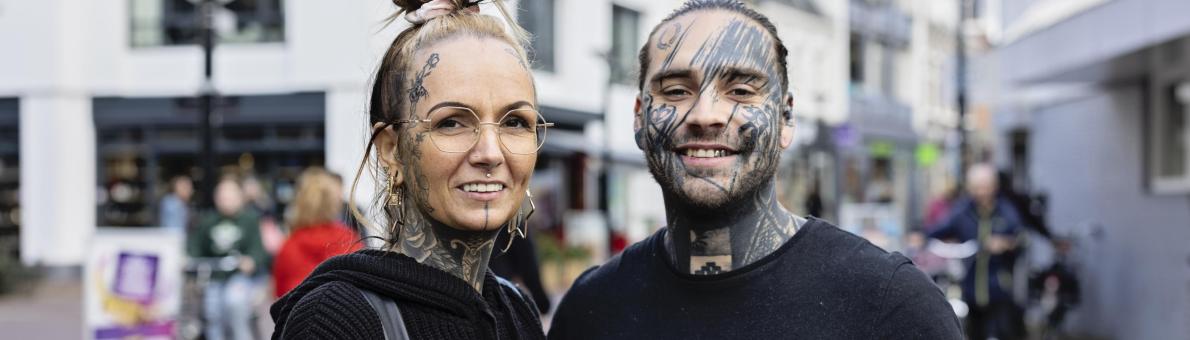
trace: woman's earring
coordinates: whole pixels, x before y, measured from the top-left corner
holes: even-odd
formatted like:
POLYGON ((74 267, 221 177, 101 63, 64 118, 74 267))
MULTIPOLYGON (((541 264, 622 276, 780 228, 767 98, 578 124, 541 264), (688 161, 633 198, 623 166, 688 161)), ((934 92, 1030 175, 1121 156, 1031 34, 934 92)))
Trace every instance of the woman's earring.
POLYGON ((389 207, 397 208, 402 205, 401 198, 401 188, 394 184, 396 175, 395 171, 390 174, 387 185, 388 189, 388 198, 387 202, 389 207))
POLYGON ((395 180, 395 170, 390 176, 387 185, 387 205, 391 214, 392 221, 391 219, 390 233, 395 237, 399 232, 398 226, 403 226, 403 210, 402 203, 403 189, 399 186, 394 184, 395 180))
POLYGON ((512 221, 509 222, 507 228, 509 235, 509 241, 501 252, 507 252, 513 242, 518 236, 521 238, 526 238, 527 220, 532 216, 535 211, 535 205, 532 199, 531 191, 526 188, 526 198, 529 204, 530 209, 526 214, 523 209, 519 209, 517 214, 512 221))

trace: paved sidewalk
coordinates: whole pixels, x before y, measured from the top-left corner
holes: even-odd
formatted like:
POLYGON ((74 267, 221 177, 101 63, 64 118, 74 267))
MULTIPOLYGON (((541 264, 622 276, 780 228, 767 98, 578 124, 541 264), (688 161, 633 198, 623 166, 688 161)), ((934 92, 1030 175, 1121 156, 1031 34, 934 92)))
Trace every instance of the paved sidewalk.
POLYGON ((78 339, 82 337, 82 281, 77 279, 52 279, 37 283, 35 287, 26 291, 7 294, 0 296, 0 338, 11 339, 78 339))

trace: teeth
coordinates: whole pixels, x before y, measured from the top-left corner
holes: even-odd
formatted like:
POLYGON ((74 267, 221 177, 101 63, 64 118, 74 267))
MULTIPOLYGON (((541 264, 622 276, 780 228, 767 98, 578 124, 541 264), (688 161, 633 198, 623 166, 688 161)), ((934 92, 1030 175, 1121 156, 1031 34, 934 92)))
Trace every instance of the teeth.
POLYGON ((705 158, 722 157, 726 155, 726 151, 722 150, 714 149, 686 149, 686 156, 700 158, 705 158))
POLYGON ((492 184, 486 184, 477 183, 473 184, 465 184, 462 189, 466 192, 494 192, 503 190, 503 185, 498 183, 492 184))

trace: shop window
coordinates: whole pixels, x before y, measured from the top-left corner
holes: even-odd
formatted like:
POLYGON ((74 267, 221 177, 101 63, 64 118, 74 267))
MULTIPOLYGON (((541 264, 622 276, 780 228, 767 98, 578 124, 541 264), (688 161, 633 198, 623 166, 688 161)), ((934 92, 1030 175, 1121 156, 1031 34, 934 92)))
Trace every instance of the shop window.
POLYGON ((1157 193, 1180 194, 1190 193, 1190 123, 1190 82, 1184 82, 1168 84, 1159 89, 1159 103, 1156 107, 1150 127, 1151 140, 1149 144, 1150 149, 1149 180, 1151 188, 1157 193))
MULTIPOLYGON (((200 5, 203 1, 183 0, 129 0, 130 40, 133 47, 199 44, 201 40, 201 16, 200 5)), ((282 0, 241 0, 227 1, 213 0, 217 5, 213 12, 212 23, 219 43, 271 43, 284 41, 284 18, 282 0)))

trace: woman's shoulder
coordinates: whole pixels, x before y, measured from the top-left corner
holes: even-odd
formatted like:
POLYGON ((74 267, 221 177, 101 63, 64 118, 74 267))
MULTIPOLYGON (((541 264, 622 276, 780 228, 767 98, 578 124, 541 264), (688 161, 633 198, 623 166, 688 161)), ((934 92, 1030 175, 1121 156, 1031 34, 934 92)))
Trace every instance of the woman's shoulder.
POLYGON ((313 289, 299 300, 290 312, 284 330, 278 330, 284 339, 384 339, 378 315, 356 287, 346 282, 330 282, 313 289))

